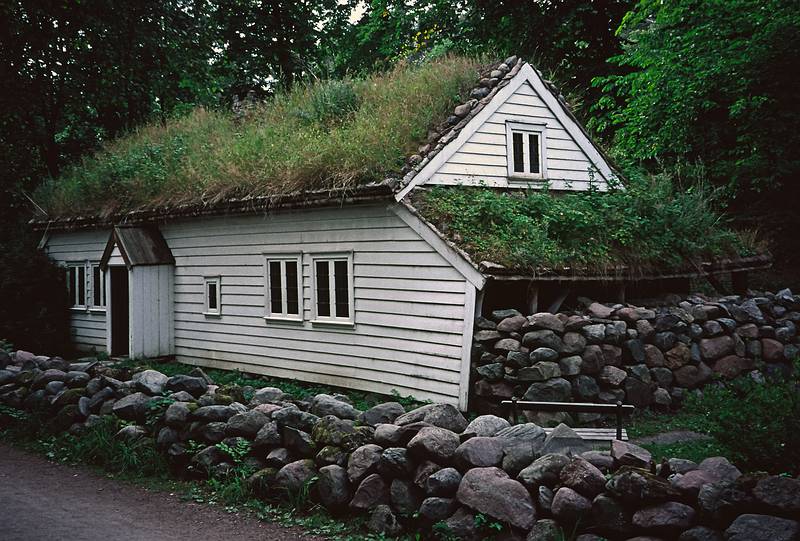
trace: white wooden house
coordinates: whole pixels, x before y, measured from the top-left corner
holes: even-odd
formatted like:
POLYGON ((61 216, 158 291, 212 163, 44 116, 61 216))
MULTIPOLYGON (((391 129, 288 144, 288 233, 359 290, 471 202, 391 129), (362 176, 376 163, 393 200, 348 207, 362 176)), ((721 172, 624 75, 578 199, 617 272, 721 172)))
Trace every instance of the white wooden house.
POLYGON ((511 189, 546 183, 559 190, 605 189, 615 178, 614 170, 555 93, 532 66, 512 58, 494 68, 502 73, 473 91, 474 99, 461 108, 423 154, 412 156, 402 181, 389 180, 340 193, 329 191, 229 202, 223 205, 158 212, 136 212, 109 219, 56 220, 37 224, 45 233, 44 246, 52 258, 67 267, 71 286, 73 340, 78 348, 134 357, 172 356, 182 362, 386 393, 393 391, 467 408, 472 324, 479 311, 491 270, 476 264, 425 220, 408 202, 414 190, 425 185, 479 184, 511 189))

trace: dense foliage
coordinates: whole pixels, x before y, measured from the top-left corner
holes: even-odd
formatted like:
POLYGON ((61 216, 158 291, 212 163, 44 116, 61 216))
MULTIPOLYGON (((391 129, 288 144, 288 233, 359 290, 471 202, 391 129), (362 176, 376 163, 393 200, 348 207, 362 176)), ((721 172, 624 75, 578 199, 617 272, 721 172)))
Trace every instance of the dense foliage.
POLYGON ((289 91, 277 95, 268 103, 247 111, 242 121, 230 113, 200 108, 185 116, 159 124, 151 124, 106 146, 104 150, 64 173, 59 180, 45 183, 34 198, 53 215, 101 209, 127 209, 144 205, 206 201, 217 197, 254 194, 265 195, 288 193, 296 189, 343 188, 365 181, 382 180, 386 173, 400 170, 404 157, 413 152, 433 122, 446 116, 477 78, 480 61, 461 57, 446 57, 417 66, 402 64, 384 74, 358 79, 297 84, 289 91))
POLYGON ((532 190, 524 194, 505 193, 483 188, 431 189, 416 202, 428 218, 442 227, 447 235, 459 241, 476 261, 486 260, 512 268, 534 271, 561 269, 578 273, 610 273, 616 265, 628 265, 633 273, 652 269, 685 268, 688 260, 697 262, 723 256, 747 255, 749 249, 738 236, 725 227, 720 216, 711 205, 712 193, 702 188, 676 189, 668 179, 638 176, 631 180, 625 190, 613 189, 608 192, 594 190, 587 193, 553 194, 546 191, 532 190))
POLYGON ((800 364, 795 363, 795 370, 790 377, 774 376, 763 382, 756 381, 747 375, 723 387, 710 386, 704 389, 702 396, 688 402, 687 409, 689 413, 703 415, 710 435, 727 449, 731 459, 744 470, 797 475, 800 471, 800 384, 800 364))
POLYGON ((596 108, 597 113, 605 113, 592 121, 596 129, 612 130, 616 153, 629 160, 656 161, 667 168, 677 161, 702 161, 714 182, 729 185, 731 195, 748 195, 747 203, 752 202, 752 192, 793 189, 800 170, 800 155, 797 151, 797 133, 800 126, 800 87, 796 79, 796 66, 800 51, 800 4, 790 0, 641 0, 625 18, 618 32, 624 41, 624 53, 610 58, 624 73, 598 78, 595 83, 606 93, 596 108))
POLYGON ((18 348, 52 353, 53 355, 69 351, 69 320, 67 292, 64 270, 58 267, 43 253, 36 249, 36 236, 21 228, 7 238, 0 238, 0 287, 0 341, 6 340, 18 348))

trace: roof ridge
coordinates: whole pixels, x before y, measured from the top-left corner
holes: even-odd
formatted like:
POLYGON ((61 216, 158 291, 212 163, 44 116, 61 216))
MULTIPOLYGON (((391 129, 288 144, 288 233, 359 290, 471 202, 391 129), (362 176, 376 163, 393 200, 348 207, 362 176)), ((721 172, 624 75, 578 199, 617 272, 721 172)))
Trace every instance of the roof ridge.
POLYGON ((492 100, 499 90, 509 84, 525 62, 517 56, 513 55, 498 63, 492 65, 481 73, 476 86, 471 89, 468 100, 454 107, 452 114, 442 123, 435 128, 429 131, 426 142, 419 146, 417 153, 410 155, 400 172, 403 176, 402 186, 406 184, 437 154, 446 146, 457 137, 460 132, 469 122, 475 116, 492 100))

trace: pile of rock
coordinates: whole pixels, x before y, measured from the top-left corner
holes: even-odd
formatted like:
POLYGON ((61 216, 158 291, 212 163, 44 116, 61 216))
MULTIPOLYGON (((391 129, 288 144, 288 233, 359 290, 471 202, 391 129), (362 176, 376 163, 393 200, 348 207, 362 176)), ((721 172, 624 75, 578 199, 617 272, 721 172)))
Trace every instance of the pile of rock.
POLYGON ((586 300, 584 310, 576 312, 523 314, 513 309, 493 311, 490 317, 476 320, 473 346, 473 410, 494 411, 499 401, 516 396, 527 400, 614 403, 620 401, 640 407, 667 409, 678 407, 688 392, 713 381, 725 381, 747 373, 758 379, 791 371, 792 361, 800 356, 800 341, 797 331, 800 320, 800 297, 786 289, 774 294, 733 296, 711 299, 699 295, 673 301, 672 305, 650 308, 627 305, 606 305, 586 300))
POLYGON ((630 538, 638 535, 653 539, 676 538, 687 540, 726 539, 779 541, 800 535, 800 481, 792 478, 742 474, 724 458, 711 458, 699 464, 673 459, 656 467, 646 449, 616 441, 609 452, 595 451, 570 428, 562 424, 548 434, 533 422, 514 426, 498 416, 484 415, 469 422, 450 404, 429 404, 408 412, 398 402, 383 403, 363 412, 355 408, 346 396, 322 394, 300 401, 276 388, 218 387, 200 370, 170 377, 151 369, 132 374, 93 360, 76 363, 19 351, 12 355, 0 352, 0 404, 49 413, 49 429, 78 435, 109 418, 127 421, 116 437, 131 440, 151 437, 156 448, 165 454, 177 475, 223 478, 241 467, 251 472, 246 484, 255 495, 273 500, 304 492, 334 513, 369 515, 369 529, 392 535, 402 531, 441 532, 458 539, 481 539, 487 535, 486 525, 502 525, 509 539, 560 540, 563 531, 579 531, 581 541, 630 538))

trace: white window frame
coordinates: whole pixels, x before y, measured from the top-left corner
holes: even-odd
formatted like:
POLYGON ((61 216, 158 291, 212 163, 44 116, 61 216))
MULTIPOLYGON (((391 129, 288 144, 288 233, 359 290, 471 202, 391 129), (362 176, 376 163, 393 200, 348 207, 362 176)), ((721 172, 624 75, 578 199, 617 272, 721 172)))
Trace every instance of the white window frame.
POLYGON ((87 280, 89 284, 86 291, 87 293, 87 305, 90 311, 105 312, 107 304, 106 277, 106 272, 101 269, 99 262, 88 262, 87 267, 87 280), (95 306, 94 302, 95 285, 94 282, 94 270, 99 268, 100 274, 100 304, 95 306))
POLYGON ((70 310, 77 311, 88 311, 89 289, 90 282, 87 276, 88 262, 84 260, 82 261, 67 261, 65 264, 67 274, 68 290, 71 294, 69 299, 70 305, 70 310), (81 304, 74 304, 76 294, 77 286, 79 282, 80 273, 77 269, 83 269, 84 275, 84 293, 81 304), (70 284, 70 269, 76 268, 75 277, 74 282, 70 284))
POLYGON ((508 177, 511 181, 516 180, 543 180, 547 179, 547 128, 546 124, 536 123, 530 123, 515 121, 506 121, 507 172, 508 177), (540 171, 537 173, 527 172, 518 172, 514 170, 513 133, 523 133, 523 162, 525 169, 529 169, 530 159, 530 147, 527 135, 532 134, 537 134, 539 141, 539 167, 540 171))
POLYGON ((304 297, 302 281, 303 275, 302 252, 273 252, 271 253, 264 253, 264 277, 265 291, 264 295, 265 309, 265 313, 264 317, 266 320, 284 322, 303 322, 304 318, 304 297), (295 262, 297 266, 298 314, 289 314, 287 311, 288 297, 285 262, 295 262), (282 312, 272 312, 270 266, 271 262, 277 262, 281 263, 281 298, 282 312))
POLYGON ((203 314, 206 316, 217 317, 221 316, 221 276, 207 276, 203 278, 203 286, 204 308, 203 314), (216 309, 210 307, 209 284, 216 284, 216 293, 215 297, 216 305, 216 309))
POLYGON ((311 254, 312 282, 311 302, 313 318, 311 323, 353 327, 355 323, 353 260, 353 251, 348 252, 320 253, 311 254), (319 316, 317 308, 317 265, 318 261, 327 261, 331 263, 338 261, 346 261, 348 272, 348 317, 335 317, 335 308, 336 302, 334 265, 330 265, 329 282, 330 297, 329 302, 331 316, 319 316))

